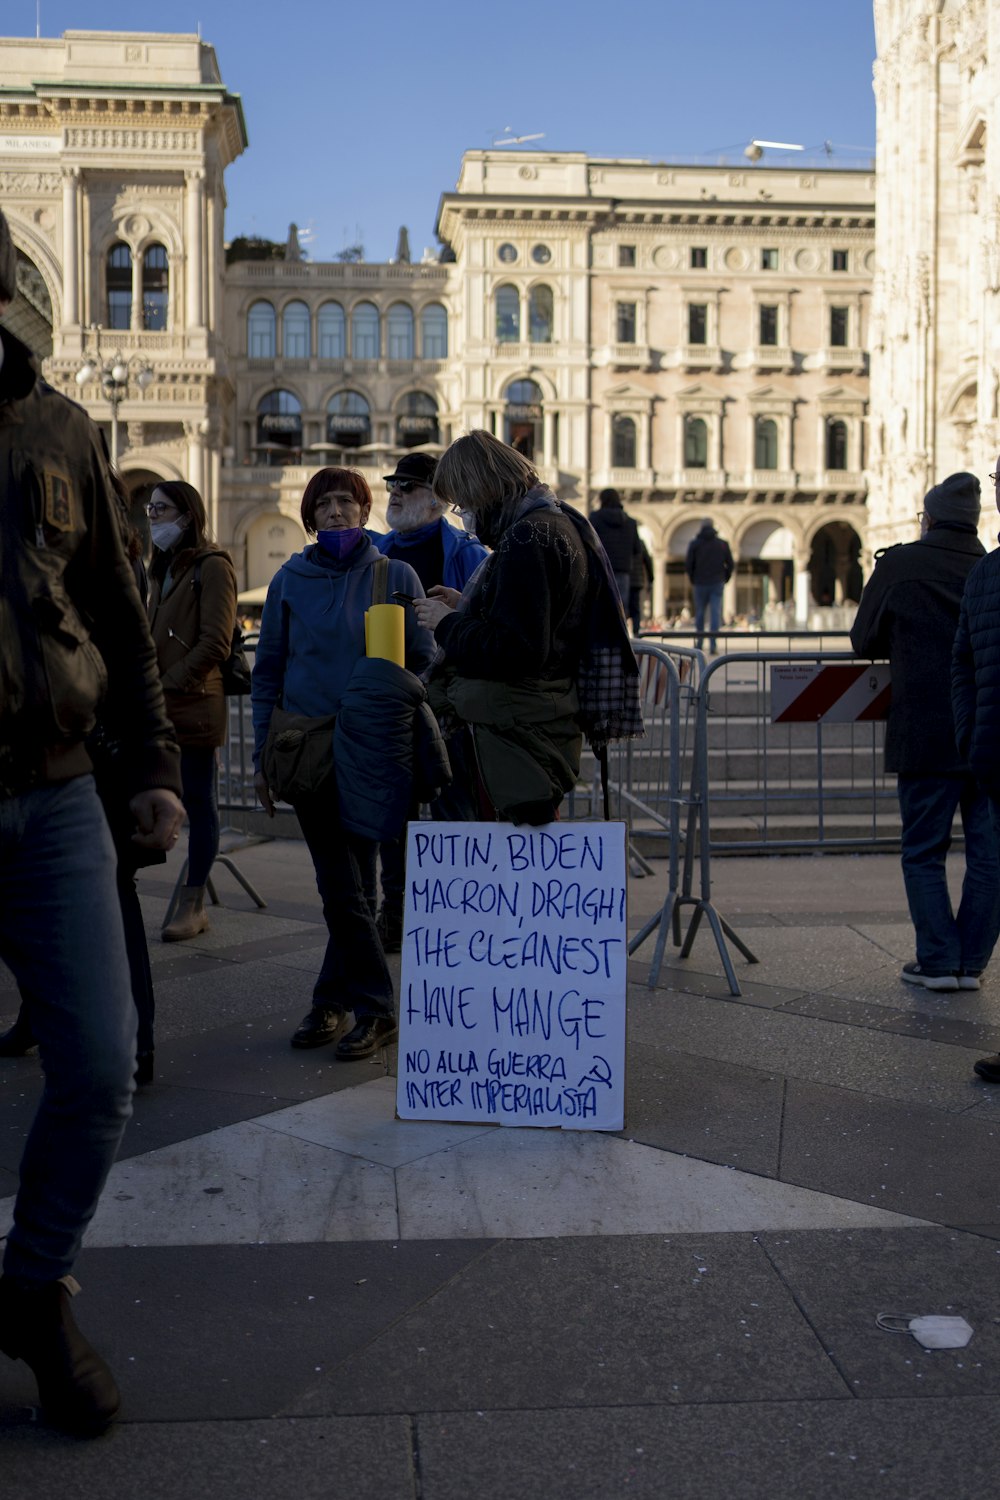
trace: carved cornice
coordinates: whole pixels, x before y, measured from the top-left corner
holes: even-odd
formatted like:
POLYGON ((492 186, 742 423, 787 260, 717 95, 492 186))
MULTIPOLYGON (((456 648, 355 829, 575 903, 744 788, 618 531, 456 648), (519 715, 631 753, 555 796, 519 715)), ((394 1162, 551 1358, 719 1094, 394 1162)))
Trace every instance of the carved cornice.
POLYGON ((15 171, 0 171, 0 197, 54 195, 62 192, 62 177, 58 171, 15 171))

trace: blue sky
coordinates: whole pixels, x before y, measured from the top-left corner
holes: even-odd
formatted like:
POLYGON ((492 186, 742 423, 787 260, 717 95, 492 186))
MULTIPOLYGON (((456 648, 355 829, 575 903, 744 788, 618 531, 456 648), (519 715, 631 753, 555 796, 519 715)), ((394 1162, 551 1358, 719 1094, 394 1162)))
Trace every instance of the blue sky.
MULTIPOLYGON (((875 129, 871 76, 874 44, 871 0, 843 0, 834 8, 806 0, 647 0, 478 6, 468 0, 378 0, 368 5, 352 0, 175 0, 154 8, 121 0, 40 0, 42 36, 52 37, 70 29, 196 31, 215 46, 225 84, 243 97, 251 148, 228 173, 227 237, 254 233, 283 240, 290 220, 309 232, 311 258, 327 259, 360 237, 369 260, 390 258, 400 224, 408 225, 414 259, 433 238, 439 195, 455 186, 463 150, 486 147, 509 126, 517 134, 545 132, 536 148, 663 160, 704 156, 760 138, 819 146, 828 139, 845 165, 864 159, 844 147, 874 147, 875 129)), ((35 35, 36 0, 4 0, 3 23, 6 35, 35 35)))

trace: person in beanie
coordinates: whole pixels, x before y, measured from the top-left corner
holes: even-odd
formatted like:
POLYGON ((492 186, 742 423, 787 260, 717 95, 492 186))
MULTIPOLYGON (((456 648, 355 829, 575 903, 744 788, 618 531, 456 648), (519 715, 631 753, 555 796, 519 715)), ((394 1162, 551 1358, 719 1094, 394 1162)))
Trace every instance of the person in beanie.
MULTIPOLYGON (((1000 848, 1000 549, 988 553, 971 571, 962 601, 952 660, 952 699, 957 745, 988 799, 994 833, 1000 848)), ((1000 1053, 976 1061, 974 1071, 987 1082, 1000 1083, 1000 1053)), ((1000 503, 1000 459, 990 477, 998 511, 1000 503)))
MULTIPOLYGON (((26 346, 0 325, 0 709, 0 956, 30 999, 30 1025, 41 1052, 45 1085, 20 1164, 20 1180, 0 1278, 0 1350, 32 1368, 47 1420, 79 1436, 95 1436, 112 1422, 121 1401, 111 1372, 77 1327, 69 1303, 78 1287, 70 1274, 130 1114, 136 1056, 136 1023, 116 880, 116 856, 85 743, 101 706, 102 722, 114 726, 137 844, 154 850, 174 847, 183 820, 177 747, 165 711, 153 644, 122 540, 101 437, 84 412, 40 379, 26 346)), ((8 225, 0 212, 0 316, 16 296, 16 257, 8 225)))
POLYGON ((705 518, 698 533, 687 549, 685 568, 693 586, 695 610, 696 649, 701 650, 704 638, 706 612, 709 616, 709 637, 711 654, 716 654, 718 631, 720 627, 724 585, 732 575, 734 565, 729 543, 719 536, 711 520, 705 518))
POLYGON ((916 941, 916 961, 904 964, 901 979, 932 991, 977 990, 1000 929, 1000 867, 988 799, 971 772, 966 755, 957 748, 950 696, 951 658, 966 582, 985 552, 977 536, 981 489, 974 475, 959 472, 931 489, 925 496, 919 540, 885 550, 862 594, 850 640, 857 655, 889 658, 893 690, 885 740, 885 768, 896 773, 900 811, 902 872, 916 941), (965 876, 958 912, 952 910, 945 864, 955 812, 960 809, 965 841, 965 876))
POLYGON ((598 498, 599 509, 591 514, 589 519, 607 554, 620 594, 624 610, 628 613, 633 572, 641 572, 643 568, 643 550, 637 524, 624 510, 619 492, 611 487, 600 491, 598 498))
MULTIPOLYGON (((382 554, 409 563, 416 571, 428 597, 439 598, 453 606, 474 572, 489 554, 479 541, 445 520, 446 505, 434 493, 432 486, 437 465, 433 455, 412 453, 400 458, 392 475, 384 476, 389 493, 387 520, 393 529, 384 535, 372 535, 373 543, 382 554)), ((397 839, 381 843, 382 904, 376 921, 385 952, 399 952, 402 944, 406 830, 397 839)), ((451 736, 448 746, 454 780, 432 807, 433 816, 444 821, 468 820, 478 815, 471 789, 472 771, 464 751, 464 736, 451 736)), ((411 808, 411 821, 419 816, 419 801, 411 808)), ((374 874, 366 876, 374 894, 374 874)))

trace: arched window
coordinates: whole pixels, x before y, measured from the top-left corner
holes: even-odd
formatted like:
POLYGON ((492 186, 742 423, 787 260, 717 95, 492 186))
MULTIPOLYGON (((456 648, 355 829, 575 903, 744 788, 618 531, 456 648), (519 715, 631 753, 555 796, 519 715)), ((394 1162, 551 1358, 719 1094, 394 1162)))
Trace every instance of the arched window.
POLYGON ((543 398, 541 389, 534 381, 523 379, 512 382, 506 390, 506 406, 504 415, 505 441, 531 461, 542 452, 543 398))
POLYGON ((108 310, 108 327, 115 330, 128 330, 131 326, 132 298, 132 255, 129 246, 119 241, 107 253, 106 286, 108 310))
POLYGON ((617 414, 612 417, 612 467, 630 469, 636 467, 636 425, 634 419, 628 416, 617 414))
POLYGON ((825 436, 825 457, 827 470, 847 470, 847 427, 845 422, 839 419, 827 418, 825 436))
POLYGON ((161 244, 151 244, 144 250, 142 266, 142 318, 144 330, 161 331, 167 328, 169 294, 169 267, 167 249, 161 244))
POLYGON ((249 308, 247 320, 247 349, 248 357, 254 359, 273 359, 276 354, 276 320, 274 307, 268 301, 258 301, 249 308))
POLYGON ((318 311, 317 321, 318 355, 320 359, 333 360, 343 360, 346 356, 346 320, 343 307, 338 302, 328 302, 321 305, 318 311))
POLYGON ((423 309, 421 316, 421 358, 438 360, 445 359, 448 354, 448 317, 446 309, 441 304, 431 304, 423 309))
POLYGON ((285 359, 306 359, 310 357, 311 347, 311 337, 310 314, 307 305, 299 300, 286 305, 282 317, 282 354, 285 359))
POLYGON ((517 288, 510 284, 505 284, 497 288, 495 296, 496 328, 496 339, 497 343, 520 342, 520 296, 517 288))
POLYGON ((365 398, 355 391, 341 391, 331 399, 327 406, 326 429, 327 441, 332 445, 348 448, 358 447, 370 441, 371 431, 370 408, 365 398))
POLYGON ((529 296, 529 340, 533 343, 551 343, 553 338, 554 306, 552 289, 546 285, 539 285, 531 289, 529 296))
POLYGON ((412 447, 425 443, 435 443, 439 441, 438 409, 435 401, 427 394, 412 391, 403 398, 396 421, 396 445, 403 447, 412 447))
POLYGON ((257 409, 257 451, 269 462, 290 462, 302 445, 302 408, 298 398, 286 390, 275 390, 262 397, 257 409))
POLYGON ((773 419, 757 417, 755 421, 754 437, 755 457, 755 469, 765 471, 776 470, 778 466, 778 441, 777 424, 773 419))
POLYGON ((352 314, 351 353, 352 359, 371 360, 379 358, 380 348, 380 323, 378 310, 373 303, 363 302, 356 305, 352 314))
POLYGON ((396 303, 389 308, 387 316, 387 332, 388 358, 392 360, 412 360, 414 356, 414 322, 412 310, 406 303, 396 303))
POLYGON ((703 418, 695 416, 686 416, 684 422, 684 468, 707 468, 708 439, 707 426, 703 418))

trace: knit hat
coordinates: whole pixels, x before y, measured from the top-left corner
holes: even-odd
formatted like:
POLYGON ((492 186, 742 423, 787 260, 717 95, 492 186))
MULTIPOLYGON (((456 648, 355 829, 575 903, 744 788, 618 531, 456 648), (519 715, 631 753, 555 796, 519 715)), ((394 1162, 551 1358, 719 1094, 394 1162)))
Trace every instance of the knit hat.
POLYGON ((978 526, 981 508, 979 479, 967 472, 960 472, 950 476, 929 491, 924 498, 923 509, 934 521, 966 524, 974 527, 978 526))

